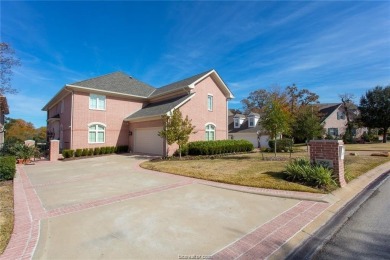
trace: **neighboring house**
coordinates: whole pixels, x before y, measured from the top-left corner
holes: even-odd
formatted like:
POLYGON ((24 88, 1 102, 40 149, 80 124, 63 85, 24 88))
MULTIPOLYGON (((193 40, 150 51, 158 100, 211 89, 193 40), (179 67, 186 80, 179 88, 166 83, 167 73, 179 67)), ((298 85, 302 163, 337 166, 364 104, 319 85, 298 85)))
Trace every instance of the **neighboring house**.
POLYGON ((241 140, 242 139, 250 141, 254 146, 256 148, 264 147, 269 148, 268 142, 270 137, 269 136, 259 123, 261 119, 261 115, 257 113, 251 113, 247 115, 241 114, 233 114, 229 109, 229 124, 228 128, 229 130, 229 139, 241 140))
POLYGON ((6 97, 2 96, 0 96, 0 149, 3 145, 4 141, 4 134, 5 130, 4 129, 5 119, 5 115, 8 114, 9 114, 9 108, 8 106, 6 97))
MULTIPOLYGON (((342 103, 329 103, 327 104, 318 104, 319 112, 322 117, 322 122, 326 133, 336 138, 342 138, 346 131, 347 127, 347 119, 343 107, 342 103)), ((363 133, 368 130, 365 128, 354 128, 352 132, 353 136, 357 138, 361 137, 363 133)), ((359 114, 357 107, 352 110, 351 118, 352 122, 359 114)))
POLYGON ((51 138, 60 140, 60 148, 67 149, 91 148, 95 147, 128 145, 133 152, 163 155, 171 154, 176 150, 177 146, 170 146, 157 134, 163 127, 162 115, 169 115, 175 108, 179 108, 185 118, 187 114, 195 127, 194 132, 190 137, 190 141, 201 140, 216 140, 227 139, 227 113, 228 101, 234 96, 215 70, 212 70, 157 88, 151 86, 121 72, 117 72, 86 80, 66 85, 46 104, 42 110, 47 111, 47 124, 48 134, 51 138))

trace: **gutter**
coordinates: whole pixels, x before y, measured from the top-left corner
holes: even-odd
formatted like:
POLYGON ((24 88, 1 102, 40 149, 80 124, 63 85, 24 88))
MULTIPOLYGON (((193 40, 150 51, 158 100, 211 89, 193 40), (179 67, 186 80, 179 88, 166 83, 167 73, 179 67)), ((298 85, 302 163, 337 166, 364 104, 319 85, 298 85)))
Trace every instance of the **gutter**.
POLYGON ((72 90, 70 90, 65 87, 64 90, 65 90, 71 93, 72 97, 71 104, 71 119, 70 126, 71 130, 70 139, 70 149, 72 149, 73 143, 73 128, 74 112, 74 91, 72 90))

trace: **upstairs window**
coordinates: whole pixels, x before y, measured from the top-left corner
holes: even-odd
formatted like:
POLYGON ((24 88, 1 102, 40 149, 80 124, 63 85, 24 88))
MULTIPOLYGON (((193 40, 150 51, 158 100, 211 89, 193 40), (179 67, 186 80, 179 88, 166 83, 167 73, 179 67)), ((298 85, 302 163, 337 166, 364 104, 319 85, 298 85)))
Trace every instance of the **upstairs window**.
POLYGON ((205 139, 208 141, 212 141, 215 140, 215 126, 211 124, 207 124, 209 125, 206 125, 205 135, 205 139))
POLYGON ((344 120, 345 118, 345 113, 343 112, 337 112, 337 119, 340 120, 344 120))
POLYGON ((105 141, 105 126, 103 125, 98 124, 94 124, 89 126, 89 143, 104 143, 105 141))
POLYGON ((101 110, 105 110, 106 108, 106 97, 102 95, 90 94, 89 103, 89 107, 90 109, 101 110))
POLYGON ((207 103, 208 107, 208 111, 213 111, 213 96, 209 94, 208 97, 207 103))
POLYGON ((241 119, 235 118, 234 119, 234 128, 240 128, 240 123, 239 120, 241 119))
POLYGON ((255 127, 255 118, 254 117, 251 117, 248 119, 249 123, 249 127, 255 127))

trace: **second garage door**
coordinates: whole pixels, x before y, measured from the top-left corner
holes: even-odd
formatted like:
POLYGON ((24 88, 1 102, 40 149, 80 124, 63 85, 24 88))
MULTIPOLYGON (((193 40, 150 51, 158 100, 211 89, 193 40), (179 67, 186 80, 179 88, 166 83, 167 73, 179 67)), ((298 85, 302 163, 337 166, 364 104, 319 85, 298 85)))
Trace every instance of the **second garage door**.
POLYGON ((141 153, 153 154, 158 155, 163 155, 163 139, 157 135, 160 130, 161 132, 161 128, 137 128, 139 129, 135 129, 134 140, 134 152, 141 153))

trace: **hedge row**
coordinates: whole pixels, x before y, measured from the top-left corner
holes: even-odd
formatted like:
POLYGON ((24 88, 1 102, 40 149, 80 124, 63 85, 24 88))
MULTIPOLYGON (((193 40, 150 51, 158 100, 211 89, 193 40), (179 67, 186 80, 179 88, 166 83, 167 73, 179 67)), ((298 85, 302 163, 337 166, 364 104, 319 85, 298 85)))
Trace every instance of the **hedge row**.
POLYGON ((254 148, 252 143, 246 140, 218 140, 216 141, 197 141, 188 143, 187 146, 182 149, 183 154, 194 155, 210 155, 230 153, 241 152, 248 152, 253 150, 254 148))
POLYGON ((65 158, 78 157, 89 156, 105 154, 120 153, 124 153, 128 151, 128 146, 118 146, 116 147, 113 146, 109 147, 104 147, 88 148, 72 150, 73 149, 64 149, 62 152, 63 157, 65 158))
MULTIPOLYGON (((291 152, 293 151, 292 146, 293 143, 291 139, 277 139, 276 142, 276 151, 279 152, 283 152, 281 151, 288 152, 291 150, 291 152)), ((270 151, 274 151, 274 147, 275 141, 273 140, 269 140, 269 146, 270 151)))
POLYGON ((0 181, 7 180, 11 180, 14 178, 16 170, 16 158, 13 156, 3 156, 1 157, 0 158, 0 181))

